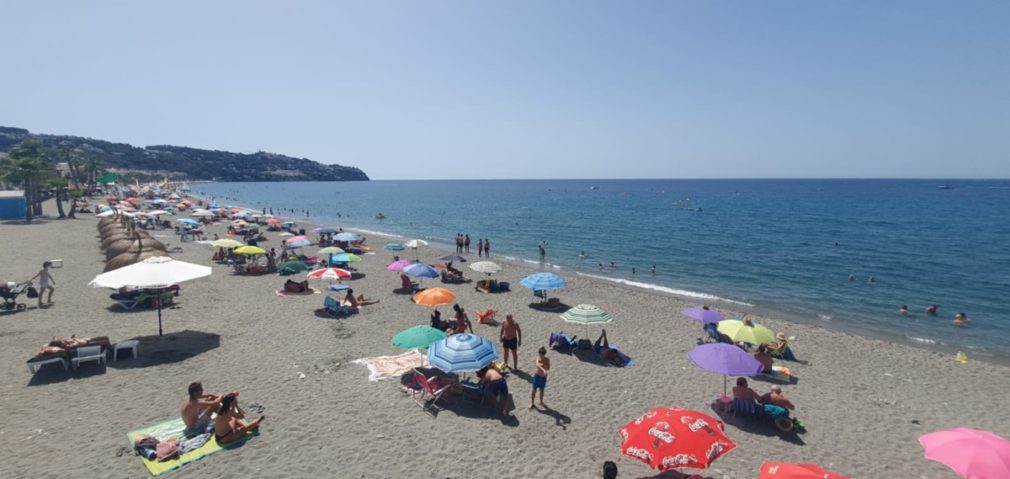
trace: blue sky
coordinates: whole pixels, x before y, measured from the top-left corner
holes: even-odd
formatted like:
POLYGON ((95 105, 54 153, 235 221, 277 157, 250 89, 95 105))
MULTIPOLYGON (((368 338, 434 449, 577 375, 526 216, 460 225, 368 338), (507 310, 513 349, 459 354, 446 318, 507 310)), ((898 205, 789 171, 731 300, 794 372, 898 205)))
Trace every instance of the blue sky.
POLYGON ((616 1, 402 2, 233 2, 37 1, 5 4, 0 43, 4 66, 0 73, 0 125, 24 127, 36 132, 72 134, 142 145, 167 144, 246 152, 262 150, 360 167, 375 179, 448 178, 1010 177, 1010 1, 814 2, 616 1))

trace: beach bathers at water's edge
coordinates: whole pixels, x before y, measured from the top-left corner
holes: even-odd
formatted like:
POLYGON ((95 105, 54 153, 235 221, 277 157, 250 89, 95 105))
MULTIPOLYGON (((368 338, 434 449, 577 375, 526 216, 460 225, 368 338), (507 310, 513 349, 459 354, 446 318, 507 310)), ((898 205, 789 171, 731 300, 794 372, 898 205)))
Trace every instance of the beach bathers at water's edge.
POLYGON ((532 377, 532 381, 533 389, 535 390, 537 389, 544 390, 546 385, 547 379, 545 376, 541 376, 538 374, 534 374, 532 377))

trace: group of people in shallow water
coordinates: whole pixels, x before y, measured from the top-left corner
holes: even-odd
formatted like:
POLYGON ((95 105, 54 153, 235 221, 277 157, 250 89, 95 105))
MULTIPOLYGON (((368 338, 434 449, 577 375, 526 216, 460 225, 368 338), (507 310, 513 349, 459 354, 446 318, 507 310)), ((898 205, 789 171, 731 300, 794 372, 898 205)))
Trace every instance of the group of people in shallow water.
MULTIPOLYGON (((967 315, 963 312, 958 312, 955 316, 952 322, 953 326, 963 327, 967 326, 969 322, 967 315)), ((924 309, 924 312, 929 315, 936 315, 938 311, 939 306, 935 304, 931 304, 924 309)), ((899 309, 899 314, 906 316, 912 313, 907 305, 902 305, 899 309)))

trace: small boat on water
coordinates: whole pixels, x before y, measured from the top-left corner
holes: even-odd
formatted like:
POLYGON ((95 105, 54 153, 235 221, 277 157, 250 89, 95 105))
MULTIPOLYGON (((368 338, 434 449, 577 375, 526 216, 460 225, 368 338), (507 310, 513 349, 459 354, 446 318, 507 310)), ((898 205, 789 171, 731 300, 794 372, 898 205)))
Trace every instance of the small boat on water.
POLYGON ((600 189, 599 186, 592 186, 591 185, 590 190, 598 190, 600 189))
POLYGON ((375 219, 382 220, 386 218, 386 216, 382 213, 380 212, 375 215, 375 219))
POLYGON ((949 189, 953 189, 953 187, 945 184, 946 185, 938 185, 937 188, 940 189, 948 190, 949 189))

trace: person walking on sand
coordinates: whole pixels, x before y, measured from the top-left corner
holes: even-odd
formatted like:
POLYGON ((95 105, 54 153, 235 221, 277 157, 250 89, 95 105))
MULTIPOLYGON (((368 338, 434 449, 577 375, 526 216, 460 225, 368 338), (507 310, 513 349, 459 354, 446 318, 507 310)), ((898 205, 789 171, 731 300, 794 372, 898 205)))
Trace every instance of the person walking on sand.
POLYGON ((550 360, 546 354, 547 352, 545 347, 541 346, 536 359, 536 371, 532 378, 533 389, 531 395, 531 401, 529 409, 534 409, 534 401, 538 388, 540 392, 540 406, 546 407, 543 399, 544 391, 546 386, 548 373, 550 369, 550 360))
POLYGON ((39 281, 38 307, 43 308, 43 295, 48 289, 48 296, 46 302, 46 306, 52 305, 52 294, 53 296, 55 282, 49 271, 51 265, 51 261, 45 261, 42 266, 42 268, 30 281, 34 280, 37 277, 39 281))
POLYGON ((509 351, 511 351, 513 359, 513 364, 512 369, 517 371, 517 348, 521 346, 522 334, 520 327, 511 314, 508 314, 500 329, 500 339, 503 346, 504 354, 504 362, 507 367, 508 363, 509 351))

